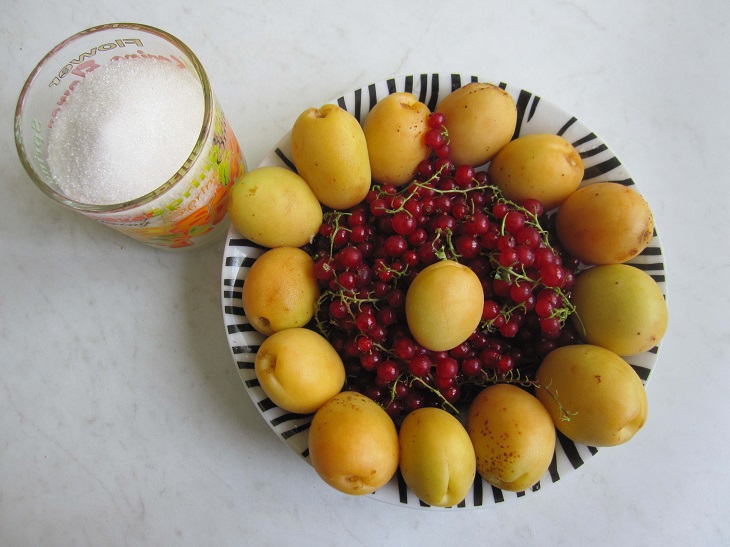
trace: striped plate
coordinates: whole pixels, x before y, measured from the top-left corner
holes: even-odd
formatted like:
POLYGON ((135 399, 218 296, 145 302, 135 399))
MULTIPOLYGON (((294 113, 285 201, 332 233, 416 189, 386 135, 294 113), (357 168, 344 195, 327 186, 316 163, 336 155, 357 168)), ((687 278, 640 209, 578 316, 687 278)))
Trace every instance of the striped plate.
MULTIPOLYGON (((400 91, 409 91, 432 110, 445 95, 471 81, 489 82, 506 89, 516 100, 518 111, 517 130, 515 136, 533 133, 552 133, 561 135, 573 144, 579 152, 585 164, 584 185, 600 181, 613 181, 637 188, 629 173, 617 157, 600 138, 574 117, 530 92, 502 83, 459 74, 430 73, 391 78, 351 92, 332 101, 351 113, 362 123, 373 105, 388 94, 400 91)), ((289 413, 275 406, 258 385, 253 365, 257 349, 264 338, 249 325, 242 308, 241 291, 248 270, 264 249, 246 240, 231 226, 227 239, 223 260, 221 281, 223 314, 230 349, 246 391, 270 427, 296 454, 309 464, 308 431, 312 416, 289 413)), ((577 444, 558 433, 554 457, 548 471, 531 490, 515 493, 499 490, 477 477, 465 500, 455 508, 479 508, 533 494, 579 468, 599 451, 594 447, 577 444)), ((648 272, 655 279, 666 299, 665 267, 659 236, 655 233, 648 247, 630 263, 648 272)), ((396 475, 389 484, 370 495, 375 499, 402 506, 436 509, 424 504, 408 489, 400 476, 396 475)), ((630 358, 629 362, 646 384, 656 363, 659 347, 630 358)), ((276 165, 292 168, 289 138, 287 133, 260 165, 276 165)))

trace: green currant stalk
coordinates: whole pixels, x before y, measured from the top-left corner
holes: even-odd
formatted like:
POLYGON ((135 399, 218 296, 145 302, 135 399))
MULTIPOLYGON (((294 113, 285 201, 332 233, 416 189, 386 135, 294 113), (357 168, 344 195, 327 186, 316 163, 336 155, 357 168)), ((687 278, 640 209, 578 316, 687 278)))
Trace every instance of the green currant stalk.
POLYGON ((392 356, 396 356, 395 352, 393 350, 389 349, 381 344, 377 343, 378 342, 373 342, 373 348, 375 348, 382 352, 384 354, 392 356))
MULTIPOLYGON (((526 275, 523 267, 521 272, 515 271, 513 267, 506 267, 502 265, 494 255, 494 252, 488 255, 491 264, 495 267, 495 279, 499 279, 510 281, 513 279, 520 280, 529 283, 534 287, 543 283, 539 277, 536 281, 526 275)), ((507 204, 520 210, 531 219, 529 223, 539 231, 543 240, 543 244, 549 249, 554 252, 553 248, 548 241, 548 233, 542 228, 536 215, 530 211, 501 196, 501 191, 495 187, 496 192, 500 192, 498 200, 507 204)), ((557 287, 548 287, 543 284, 546 288, 550 288, 555 291, 562 299, 564 304, 561 308, 554 310, 550 317, 558 317, 562 325, 572 313, 576 313, 575 307, 570 301, 568 293, 557 287)), ((505 216, 502 220, 501 229, 501 235, 505 234, 505 216)))
POLYGON ((337 299, 342 301, 347 305, 348 311, 354 320, 355 317, 354 312, 351 311, 354 304, 360 312, 363 303, 371 303, 376 304, 380 303, 385 299, 371 297, 363 298, 356 296, 354 296, 344 289, 337 290, 339 291, 326 290, 322 292, 317 302, 317 311, 323 302, 328 299, 334 300, 337 299))
POLYGON ((342 229, 346 231, 350 231, 352 230, 340 224, 340 219, 344 216, 349 216, 352 214, 337 210, 327 211, 323 216, 323 219, 328 223, 332 218, 334 222, 333 227, 333 232, 329 239, 330 239, 330 248, 329 255, 332 259, 334 255, 334 238, 339 229, 342 229))
POLYGON ((458 415, 459 411, 454 405, 447 400, 439 390, 427 384, 424 380, 409 373, 406 374, 412 379, 408 382, 409 387, 413 385, 413 383, 417 382, 430 391, 439 397, 443 406, 448 408, 453 414, 458 415))
POLYGON ((557 390, 551 390, 551 384, 544 386, 526 376, 523 376, 518 369, 513 369, 506 373, 499 373, 495 371, 490 372, 486 371, 482 371, 483 378, 479 381, 474 383, 494 385, 495 384, 503 383, 515 385, 526 388, 539 389, 545 390, 548 394, 557 404, 561 421, 570 421, 573 416, 577 415, 577 412, 566 409, 562 404, 559 399, 557 390))
MULTIPOLYGON (((518 210, 526 216, 526 224, 527 224, 537 229, 540 235, 544 245, 552 250, 552 247, 549 242, 548 232, 542 227, 536 214, 513 201, 505 198, 501 190, 495 186, 490 186, 491 189, 498 203, 503 203, 508 205, 513 208, 518 210)), ((502 218, 500 229, 501 235, 505 235, 505 228, 506 216, 502 218)))
POLYGON ((328 325, 333 323, 331 321, 323 322, 320 318, 319 310, 329 296, 330 296, 329 291, 325 291, 320 294, 315 306, 315 312, 314 316, 318 331, 324 335, 329 339, 331 332, 328 325))
POLYGON ((348 313, 354 321, 357 315, 351 309, 356 306, 359 311, 363 303, 372 303, 376 306, 384 300, 372 297, 362 298, 349 294, 349 291, 341 289, 337 291, 327 290, 321 292, 315 306, 315 322, 319 331, 329 337, 330 333, 329 325, 336 325, 336 320, 330 320, 324 323, 320 318, 320 309, 326 302, 330 302, 336 300, 342 300, 346 305, 348 313))
POLYGON ((436 255, 439 260, 448 260, 447 249, 453 259, 456 260, 461 256, 457 253, 453 244, 452 235, 452 231, 449 229, 446 230, 436 229, 436 236, 432 243, 436 255), (441 244, 437 249, 436 245, 442 237, 440 236, 445 236, 445 245, 441 244))
POLYGON ((510 281, 514 279, 528 283, 534 286, 539 283, 539 279, 535 280, 527 276, 522 266, 522 272, 515 271, 511 266, 507 267, 503 266, 494 255, 494 253, 490 253, 488 256, 490 262, 495 268, 495 279, 510 281))
POLYGON ((410 388, 416 382, 417 382, 440 398, 443 408, 450 410, 453 414, 458 415, 459 413, 458 409, 444 397, 442 393, 437 389, 427 384, 424 380, 419 377, 415 376, 409 372, 401 372, 398 376, 392 383, 389 391, 390 395, 390 399, 386 407, 394 401, 396 396, 396 386, 399 381, 406 383, 410 388))
POLYGON ((537 389, 542 389, 546 391, 551 398, 555 401, 558 406, 560 418, 561 421, 570 421, 572 417, 579 413, 576 411, 570 411, 565 408, 560 401, 557 390, 551 390, 552 382, 546 386, 542 386, 536 382, 533 382, 533 386, 537 389))
POLYGON ((406 275, 410 272, 407 264, 405 264, 402 270, 397 270, 390 267, 386 264, 382 262, 382 266, 380 266, 383 270, 383 271, 391 273, 395 277, 401 277, 406 275))
MULTIPOLYGON (((416 188, 426 188, 440 195, 449 194, 460 194, 467 195, 469 192, 490 189, 496 189, 496 187, 485 185, 476 184, 469 188, 455 188, 448 190, 439 189, 430 185, 440 177, 445 167, 444 165, 440 169, 425 181, 414 180, 403 188, 399 193, 405 196, 402 204, 397 209, 387 209, 386 213, 393 214, 405 209, 405 203, 410 199, 416 195, 416 188)), ((377 192, 378 198, 385 195, 392 196, 381 191, 381 185, 374 185, 372 189, 377 192)), ((448 140, 448 130, 443 126, 443 133, 448 140)))
POLYGON ((576 313, 575 307, 570 301, 568 293, 557 287, 548 287, 542 283, 541 279, 534 280, 524 274, 524 270, 520 273, 511 267, 506 267, 500 264, 496 258, 490 254, 489 257, 490 261, 495 267, 495 279, 510 281, 514 279, 528 283, 535 287, 542 284, 545 287, 555 291, 562 299, 564 305, 559 308, 554 309, 550 317, 558 317, 562 325, 572 313, 576 313))
MULTIPOLYGON (((412 187, 413 185, 409 183, 400 193, 404 196, 403 201, 398 208, 392 209, 386 209, 386 213, 393 215, 401 211, 405 211, 411 216, 413 216, 411 212, 405 209, 405 205, 410 199, 416 195, 416 189, 412 187), (411 190, 410 192, 406 194, 407 190, 411 190)), ((380 193, 379 196, 384 195, 393 196, 390 194, 380 193)))
POLYGON ((461 194, 466 195, 474 191, 484 190, 493 188, 495 188, 489 185, 484 185, 476 184, 468 188, 461 188, 459 187, 447 190, 437 188, 429 186, 428 185, 431 181, 439 176, 443 168, 425 182, 414 181, 410 184, 414 186, 426 188, 433 191, 438 194, 442 195, 449 194, 461 194))
MULTIPOLYGON (((519 310, 525 310, 525 307, 524 303, 519 303, 505 310, 500 308, 500 316, 504 317, 505 321, 509 321, 513 313, 519 310)), ((496 318, 485 321, 480 324, 481 327, 488 332, 494 332, 495 330, 493 324, 496 318)))

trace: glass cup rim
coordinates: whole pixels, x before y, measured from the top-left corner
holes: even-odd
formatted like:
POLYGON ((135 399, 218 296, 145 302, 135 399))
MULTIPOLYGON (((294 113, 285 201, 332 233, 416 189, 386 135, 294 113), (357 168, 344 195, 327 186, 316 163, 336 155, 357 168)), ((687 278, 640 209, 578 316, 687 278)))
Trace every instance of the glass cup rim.
POLYGON ((213 122, 213 97, 211 87, 206 72, 197 56, 186 44, 172 34, 153 26, 137 23, 109 23, 88 28, 68 37, 48 52, 37 64, 23 85, 16 107, 14 122, 15 143, 19 158, 25 170, 36 185, 49 197, 73 209, 91 213, 98 213, 124 211, 151 202, 177 184, 185 175, 188 169, 184 166, 195 164, 201 155, 213 122), (73 200, 56 191, 41 179, 31 164, 22 139, 23 112, 27 95, 38 75, 47 63, 58 51, 79 38, 111 29, 126 29, 142 31, 163 38, 177 47, 186 55, 195 71, 203 88, 204 104, 204 117, 195 145, 185 161, 171 177, 153 190, 137 198, 119 203, 103 204, 90 204, 73 200))

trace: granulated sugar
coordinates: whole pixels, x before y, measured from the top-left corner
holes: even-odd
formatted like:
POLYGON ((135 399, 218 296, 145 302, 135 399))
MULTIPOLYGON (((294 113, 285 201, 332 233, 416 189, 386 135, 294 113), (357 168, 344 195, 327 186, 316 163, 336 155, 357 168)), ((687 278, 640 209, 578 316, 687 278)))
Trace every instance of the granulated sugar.
POLYGON ((116 61, 96 69, 77 85, 61 109, 49 134, 48 162, 50 170, 62 193, 74 201, 97 205, 119 203, 143 196, 166 182, 183 164, 191 152, 198 138, 204 114, 204 99, 200 83, 187 71, 172 63, 152 58, 136 58, 116 61))

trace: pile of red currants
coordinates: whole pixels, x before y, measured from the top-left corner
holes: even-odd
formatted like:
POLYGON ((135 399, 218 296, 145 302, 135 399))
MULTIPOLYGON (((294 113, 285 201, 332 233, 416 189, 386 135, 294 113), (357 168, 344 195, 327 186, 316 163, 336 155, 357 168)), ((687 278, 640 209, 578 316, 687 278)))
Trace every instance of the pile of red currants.
POLYGON ((556 347, 579 342, 577 334, 568 317, 574 311, 568 297, 580 263, 562 250, 554 236, 551 218, 536 199, 517 204, 504 198, 498 188, 490 184, 487 173, 466 165, 455 165, 449 158, 448 133, 442 113, 432 113, 425 138, 431 156, 419 165, 415 179, 406 186, 374 185, 363 202, 347 211, 330 210, 308 250, 312 254, 321 291, 315 325, 343 357, 347 373, 347 389, 359 391, 381 404, 394 419, 425 406, 437 406, 458 413, 484 385, 503 380, 528 385, 543 356, 556 347), (455 260, 471 268, 480 278, 485 296, 481 324, 465 342, 448 351, 429 351, 417 343, 410 334, 405 317, 405 299, 410 283, 422 268, 444 259, 455 260))

